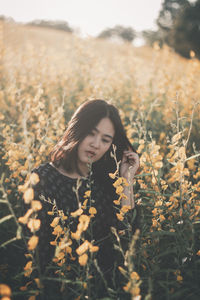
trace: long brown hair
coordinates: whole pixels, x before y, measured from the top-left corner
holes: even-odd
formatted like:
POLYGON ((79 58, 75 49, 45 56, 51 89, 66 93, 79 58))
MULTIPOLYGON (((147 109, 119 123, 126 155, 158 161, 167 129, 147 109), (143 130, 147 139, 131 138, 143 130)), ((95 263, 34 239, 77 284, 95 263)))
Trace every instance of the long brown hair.
MULTIPOLYGON (((103 100, 97 99, 95 100, 90 100, 85 102, 76 110, 68 124, 68 126, 62 138, 56 145, 50 154, 51 161, 53 162, 56 167, 62 166, 66 171, 70 173, 75 171, 82 175, 78 167, 77 160, 77 150, 79 145, 82 141, 96 126, 102 118, 108 117, 114 125, 115 133, 113 141, 117 148, 117 159, 121 161, 122 157, 123 151, 130 148, 135 151, 127 137, 118 112, 117 108, 103 100)), ((103 173, 112 172, 115 167, 114 160, 110 156, 110 148, 104 155, 101 159, 93 164, 93 168, 94 172, 102 177, 103 173)))

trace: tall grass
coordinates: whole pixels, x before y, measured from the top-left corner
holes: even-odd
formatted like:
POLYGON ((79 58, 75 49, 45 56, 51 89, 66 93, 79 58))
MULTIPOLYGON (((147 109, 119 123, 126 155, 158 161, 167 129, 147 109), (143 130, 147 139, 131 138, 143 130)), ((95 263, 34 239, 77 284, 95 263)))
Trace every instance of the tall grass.
MULTIPOLYGON (((73 35, 1 22, 0 79, 0 110, 1 130, 0 140, 1 170, 0 231, 1 235, 0 294, 10 296, 10 286, 13 299, 26 299, 33 300, 37 297, 44 299, 57 299, 55 294, 49 294, 43 287, 43 280, 37 262, 37 234, 40 228, 40 222, 37 217, 43 203, 34 198, 32 186, 38 180, 37 176, 30 176, 30 170, 48 160, 48 155, 52 147, 61 136, 72 113, 77 106, 87 99, 103 98, 112 101, 119 109, 130 140, 140 155, 141 173, 137 175, 133 187, 138 211, 132 214, 128 208, 123 209, 115 202, 117 215, 125 231, 112 228, 113 242, 120 258, 120 263, 113 272, 113 288, 109 287, 98 266, 95 256, 97 251, 91 239, 80 248, 74 244, 78 241, 80 247, 85 242, 76 236, 83 237, 86 231, 77 231, 75 236, 64 226, 65 212, 58 211, 55 206, 49 213, 52 217, 56 250, 53 265, 55 276, 46 279, 53 285, 54 280, 60 282, 60 293, 64 299, 100 299, 100 290, 104 290, 104 299, 199 299, 200 291, 200 273, 199 269, 200 243, 199 235, 200 187, 199 147, 200 117, 199 105, 200 91, 200 62, 193 57, 189 61, 179 57, 166 47, 160 49, 156 44, 153 50, 145 47, 135 48, 128 44, 118 45, 88 38, 83 40, 73 35), (74 246, 78 256, 74 263, 72 252, 74 246), (23 212, 24 202, 29 206, 29 211, 23 212), (139 221, 132 229, 136 217, 139 221), (24 235, 26 226, 29 233, 24 235)), ((74 217, 81 222, 92 223, 91 215, 95 215, 95 210, 87 210, 87 204, 80 203, 80 210, 74 217)), ((120 196, 123 191, 123 180, 116 173, 113 177, 120 196)), ((90 201, 89 191, 84 200, 90 201)))

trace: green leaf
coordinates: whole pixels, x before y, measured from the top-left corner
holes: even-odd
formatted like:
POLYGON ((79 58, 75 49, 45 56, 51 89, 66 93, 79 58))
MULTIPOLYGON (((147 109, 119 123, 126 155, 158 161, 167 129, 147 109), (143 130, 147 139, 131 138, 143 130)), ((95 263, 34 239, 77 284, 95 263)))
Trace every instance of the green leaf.
POLYGON ((1 203, 7 204, 7 201, 5 200, 0 200, 0 204, 1 203))
POLYGON ((16 237, 13 238, 7 241, 0 245, 0 248, 2 248, 15 241, 19 239, 16 237))
POLYGON ((136 175, 135 174, 135 178, 138 178, 142 177, 151 176, 153 174, 149 173, 144 173, 136 175))
POLYGON ((14 215, 8 215, 6 216, 1 219, 0 220, 0 224, 1 224, 6 221, 14 217, 12 216, 14 215))

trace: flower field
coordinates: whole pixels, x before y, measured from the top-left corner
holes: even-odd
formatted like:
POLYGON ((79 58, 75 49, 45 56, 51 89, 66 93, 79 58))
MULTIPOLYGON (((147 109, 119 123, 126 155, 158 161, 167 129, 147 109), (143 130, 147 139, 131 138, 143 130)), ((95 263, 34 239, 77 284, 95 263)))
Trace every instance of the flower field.
POLYGON ((129 44, 119 44, 93 38, 81 39, 77 36, 53 30, 34 28, 1 21, 0 26, 0 153, 1 159, 0 176, 0 299, 26 299, 30 300, 43 299, 104 299, 158 300, 199 299, 200 295, 200 109, 200 61, 195 58, 195 53, 191 50, 191 59, 187 60, 177 55, 167 47, 161 49, 155 44, 153 49, 146 47, 135 48, 129 44), (59 282, 61 298, 44 290, 37 262, 38 233, 41 225, 37 216, 42 207, 41 199, 35 199, 32 187, 39 179, 35 174, 29 175, 33 168, 48 160, 48 155, 54 145, 62 135, 69 119, 79 104, 88 99, 102 99, 109 100, 118 107, 129 138, 140 156, 141 171, 136 177, 133 185, 137 210, 131 216, 138 220, 134 228, 131 224, 129 207, 120 208, 120 201, 126 182, 119 175, 117 171, 109 176, 115 181, 114 186, 119 197, 115 202, 117 216, 128 234, 112 228, 114 248, 119 252, 120 259, 113 275, 113 288, 109 287, 96 263, 95 256, 99 249, 93 243, 93 239, 89 240, 84 239, 84 235, 97 213, 93 207, 87 208, 90 198, 90 189, 80 201, 80 209, 71 216, 78 221, 77 231, 72 233, 63 225, 69 216, 52 205, 52 211, 47 212, 53 217, 51 225, 53 229, 52 242, 55 247, 55 255, 53 260, 55 277, 45 279, 52 283, 59 282), (72 280, 71 274, 76 267, 76 279, 72 280), (104 288, 104 295, 100 297, 99 286, 104 288), (122 247, 125 238, 129 247, 122 247), (24 202, 29 208, 24 213, 24 202), (78 244, 75 250, 77 258, 73 255, 74 247, 78 244))

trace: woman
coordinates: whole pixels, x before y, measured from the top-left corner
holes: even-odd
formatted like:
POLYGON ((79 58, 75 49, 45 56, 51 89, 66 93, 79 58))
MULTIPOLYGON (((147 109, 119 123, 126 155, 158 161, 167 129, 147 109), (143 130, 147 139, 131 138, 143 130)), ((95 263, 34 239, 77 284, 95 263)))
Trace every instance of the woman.
MULTIPOLYGON (((116 209, 113 203, 117 196, 113 184, 114 180, 108 174, 116 172, 116 162, 110 154, 115 144, 116 148, 116 157, 118 162, 121 161, 119 168, 119 175, 126 178, 131 184, 139 167, 139 158, 129 141, 124 130, 118 111, 114 106, 102 100, 91 100, 82 104, 73 115, 62 138, 54 148, 50 155, 50 162, 42 165, 32 171, 39 175, 40 181, 35 187, 35 198, 49 199, 55 202, 58 210, 63 210, 64 214, 69 216, 67 223, 72 232, 76 231, 77 224, 70 214, 78 210, 81 199, 85 199, 85 192, 91 190, 90 201, 88 208, 92 206, 96 211, 95 215, 91 222, 93 235, 89 240, 94 239, 95 244, 100 248, 96 255, 99 267, 107 278, 115 263, 115 259, 113 253, 113 246, 111 238, 111 226, 117 227, 119 222, 116 217, 116 209), (77 191, 77 182, 79 182, 79 187, 77 191)), ((41 222, 39 249, 40 257, 40 263, 44 272, 53 255, 55 249, 50 244, 53 238, 49 224, 52 222, 52 217, 46 213, 52 209, 52 205, 44 200, 43 207, 40 214, 41 222)), ((134 201, 133 190, 130 186, 126 186, 123 191, 124 195, 121 201, 121 205, 127 205, 134 209, 135 204, 134 201)))

